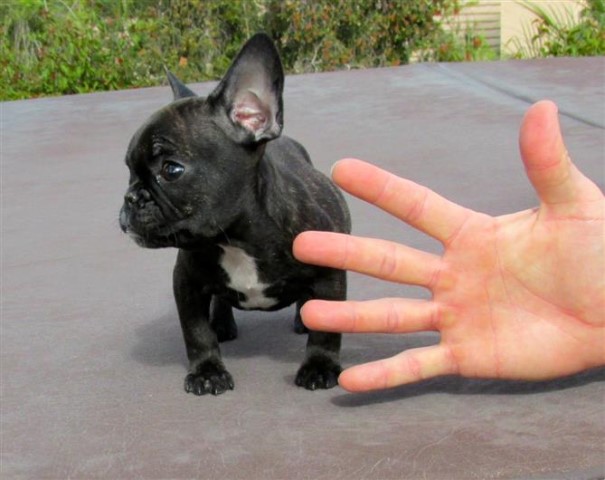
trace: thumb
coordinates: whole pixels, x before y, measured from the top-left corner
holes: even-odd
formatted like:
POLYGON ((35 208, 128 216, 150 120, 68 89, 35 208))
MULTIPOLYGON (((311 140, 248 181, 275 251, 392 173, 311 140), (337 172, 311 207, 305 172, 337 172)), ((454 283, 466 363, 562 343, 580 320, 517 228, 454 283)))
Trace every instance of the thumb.
POLYGON ((562 137, 558 116, 558 109, 555 103, 545 100, 532 105, 526 114, 521 125, 519 141, 522 159, 525 165, 526 172, 542 203, 554 207, 586 200, 586 194, 592 196, 598 188, 580 172, 573 164, 569 156, 562 137))

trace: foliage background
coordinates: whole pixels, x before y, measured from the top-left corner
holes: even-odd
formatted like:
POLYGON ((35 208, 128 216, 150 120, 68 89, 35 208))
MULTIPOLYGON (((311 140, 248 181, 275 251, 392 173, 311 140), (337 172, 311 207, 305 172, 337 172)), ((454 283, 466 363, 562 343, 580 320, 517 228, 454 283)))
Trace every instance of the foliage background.
MULTIPOLYGON (((386 66, 408 63, 413 55, 417 60, 438 61, 489 59, 496 57, 480 36, 471 31, 459 32, 446 27, 461 6, 458 0, 87 0, 9 0, 0 6, 0 100, 129 88, 156 85, 164 83, 164 65, 187 83, 219 78, 245 40, 257 31, 265 31, 275 39, 288 73, 386 66)), ((587 14, 585 18, 600 28, 601 51, 603 55, 603 18, 587 14)), ((593 4, 603 7, 604 0, 588 0, 593 4)))
POLYGON ((525 32, 525 42, 516 41, 517 58, 527 58, 561 56, 582 56, 605 55, 605 0, 585 0, 584 7, 581 11, 578 22, 572 12, 564 9, 558 13, 544 8, 540 3, 526 0, 519 0, 520 4, 534 15, 535 33, 525 32))

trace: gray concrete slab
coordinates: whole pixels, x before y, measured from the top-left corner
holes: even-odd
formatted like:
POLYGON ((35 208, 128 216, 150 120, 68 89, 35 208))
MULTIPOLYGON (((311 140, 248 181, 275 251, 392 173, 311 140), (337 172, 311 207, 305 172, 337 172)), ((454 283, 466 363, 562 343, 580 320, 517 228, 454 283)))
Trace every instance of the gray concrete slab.
MULTIPOLYGON (((167 87, 1 103, 2 178, 1 477, 8 479, 186 478, 237 479, 336 479, 603 478, 605 449, 605 370, 599 369, 556 381, 528 383, 441 378, 384 392, 352 396, 340 390, 309 392, 293 386, 293 377, 304 351, 305 338, 292 334, 292 309, 272 313, 236 312, 241 338, 222 347, 237 388, 217 398, 188 396, 182 389, 186 360, 171 289, 171 270, 176 252, 141 250, 119 231, 117 216, 128 178, 123 158, 129 138, 143 120, 172 97, 167 87)), ((287 77, 285 93, 285 133, 301 141, 324 172, 341 156, 358 156, 425 185, 456 201, 493 215, 535 206, 536 200, 518 157, 517 134, 522 116, 532 101, 548 97, 560 103, 565 140, 577 165, 603 188, 605 153, 605 59, 593 58, 415 66, 287 77)), ((342 362, 349 365, 394 354, 404 349, 436 342, 434 334, 344 336, 342 362)), ((416 247, 439 251, 435 242, 357 200, 349 198, 356 233, 400 240, 416 247)), ((394 295, 427 296, 424 291, 350 275, 350 298, 360 299, 394 295)), ((210 91, 213 83, 192 86, 200 95, 210 91)))

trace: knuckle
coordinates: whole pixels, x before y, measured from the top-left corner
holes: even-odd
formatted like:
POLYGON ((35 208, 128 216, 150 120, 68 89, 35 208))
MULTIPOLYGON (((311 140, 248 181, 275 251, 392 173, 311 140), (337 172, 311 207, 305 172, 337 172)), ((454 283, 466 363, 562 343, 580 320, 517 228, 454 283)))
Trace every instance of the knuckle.
POLYGON ((351 259, 355 257, 353 250, 353 246, 352 239, 348 236, 344 236, 344 243, 340 260, 336 266, 336 268, 343 270, 347 270, 350 266, 351 259))
POLYGON ((407 212, 406 217, 407 220, 413 223, 415 222, 423 216, 426 206, 430 191, 428 188, 423 186, 419 188, 418 197, 413 200, 407 212))
POLYGON ((389 202, 392 196, 392 192, 395 191, 393 184, 395 180, 395 176, 389 174, 384 181, 374 196, 374 198, 370 199, 371 203, 378 205, 383 205, 389 202))
POLYGON ((358 303, 348 302, 346 304, 348 307, 348 322, 349 326, 348 330, 351 332, 357 332, 362 331, 362 323, 360 318, 359 305, 358 303))
POLYGON ((449 374, 458 375, 460 372, 459 364, 455 355, 451 348, 446 348, 445 353, 445 369, 449 374))
POLYGON ((400 329, 400 317, 399 312, 392 300, 388 305, 386 310, 385 325, 385 333, 398 333, 400 329))
POLYGON ((405 359, 406 361, 406 370, 408 371, 410 376, 413 380, 418 381, 424 379, 423 371, 422 366, 418 358, 413 355, 406 355, 405 359))
POLYGON ((442 292, 450 291, 455 287, 457 278, 456 272, 449 263, 441 259, 436 264, 433 268, 427 283, 427 288, 432 291, 438 290, 442 292))
POLYGON ((428 326, 428 330, 433 331, 440 331, 441 327, 443 323, 442 321, 443 317, 443 307, 437 303, 433 303, 429 313, 428 326))
POLYGON ((379 266, 378 271, 381 278, 389 279, 394 278, 398 270, 399 266, 399 261, 395 244, 390 244, 387 249, 382 256, 379 266))

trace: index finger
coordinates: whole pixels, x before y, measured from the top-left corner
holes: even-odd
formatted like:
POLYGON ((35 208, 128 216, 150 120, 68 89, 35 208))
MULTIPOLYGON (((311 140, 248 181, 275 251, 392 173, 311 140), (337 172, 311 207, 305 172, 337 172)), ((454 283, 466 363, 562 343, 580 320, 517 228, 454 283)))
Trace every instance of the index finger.
POLYGON ((363 161, 355 159, 343 159, 335 164, 332 171, 333 181, 349 193, 378 207, 404 221, 412 226, 444 243, 454 236, 470 215, 471 211, 444 198, 427 188, 408 180, 404 179, 363 161))

